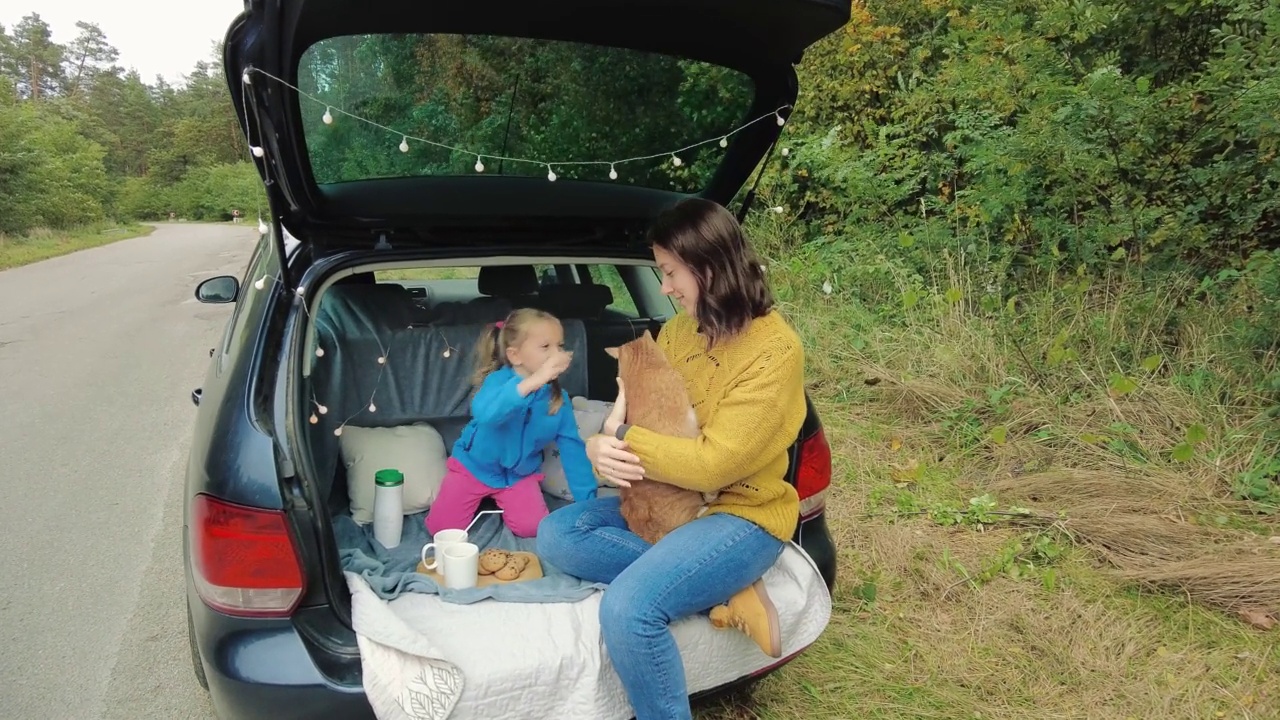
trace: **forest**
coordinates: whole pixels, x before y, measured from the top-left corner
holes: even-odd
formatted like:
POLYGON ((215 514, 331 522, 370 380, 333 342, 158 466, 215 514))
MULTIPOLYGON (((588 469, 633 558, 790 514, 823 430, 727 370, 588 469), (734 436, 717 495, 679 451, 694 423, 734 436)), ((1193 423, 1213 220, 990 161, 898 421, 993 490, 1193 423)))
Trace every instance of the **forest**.
MULTIPOLYGON (((855 0, 850 23, 807 52, 799 66, 800 96, 774 154, 765 161, 747 228, 765 260, 775 295, 806 341, 809 386, 832 442, 836 475, 828 513, 842 553, 834 616, 823 643, 757 690, 750 712, 726 700, 713 717, 1280 717, 1274 629, 1280 617, 1280 5, 1269 0, 855 0)), ((399 139, 340 119, 320 133, 325 102, 458 148, 511 142, 511 152, 594 158, 666 151, 743 118, 742 85, 726 74, 673 61, 637 66, 444 38, 347 38, 307 51, 297 83, 306 94, 308 145, 318 177, 331 180, 374 174, 468 171, 477 157, 436 148, 396 151, 399 139), (592 131, 607 121, 618 129, 605 138, 592 131), (648 124, 609 120, 641 114, 648 124)), ((0 34, 0 237, 13 241, 107 222, 226 221, 234 208, 251 218, 267 210, 216 59, 196 65, 180 87, 124 73, 109 39, 90 23, 65 47, 50 42, 48 27, 33 13, 0 34)), ((627 181, 696 188, 706 169, 695 152, 681 165, 661 161, 626 174, 627 181)))
POLYGON ((248 158, 232 109, 219 61, 198 62, 179 87, 157 78, 150 82, 119 67, 119 52, 96 25, 80 21, 77 37, 65 46, 52 42, 50 28, 35 11, 8 29, 0 26, 0 234, 22 235, 34 229, 67 230, 104 221, 167 218, 170 212, 192 220, 230 220, 233 208, 254 217, 261 205, 261 182, 248 158))

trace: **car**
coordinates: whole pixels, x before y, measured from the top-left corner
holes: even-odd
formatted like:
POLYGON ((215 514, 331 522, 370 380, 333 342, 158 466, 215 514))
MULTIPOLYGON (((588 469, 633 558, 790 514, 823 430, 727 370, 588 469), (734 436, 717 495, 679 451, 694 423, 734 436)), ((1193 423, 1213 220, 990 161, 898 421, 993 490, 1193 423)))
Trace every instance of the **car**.
MULTIPOLYGON (((269 204, 268 218, 242 275, 205 278, 194 290, 200 302, 234 305, 201 387, 190 398, 197 407, 184 493, 183 540, 189 639, 194 672, 222 718, 373 718, 335 526, 351 509, 350 483, 341 454, 343 428, 428 421, 448 440, 467 420, 462 364, 482 328, 514 306, 542 306, 562 318, 575 353, 574 395, 611 401, 617 364, 604 350, 661 327, 677 310, 663 294, 643 234, 652 217, 681 198, 700 195, 745 214, 752 202, 751 175, 775 147, 798 93, 795 65, 805 50, 849 20, 850 4, 833 0, 634 2, 347 3, 336 0, 255 0, 230 24, 222 52, 233 103, 269 204), (430 377, 444 390, 424 388, 430 377)), ((835 583, 836 551, 824 516, 832 454, 812 402, 791 451, 788 477, 803 501, 795 540, 829 592, 835 583)), ((702 698, 757 680, 795 657, 797 652, 694 694, 702 698)))

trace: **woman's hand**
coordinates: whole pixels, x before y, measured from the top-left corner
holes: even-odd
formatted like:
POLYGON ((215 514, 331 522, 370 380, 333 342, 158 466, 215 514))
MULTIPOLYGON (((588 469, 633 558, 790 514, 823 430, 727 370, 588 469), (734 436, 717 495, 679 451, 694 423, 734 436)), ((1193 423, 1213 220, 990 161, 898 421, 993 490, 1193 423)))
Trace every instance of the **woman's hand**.
POLYGON ((612 409, 609 415, 605 420, 602 427, 602 433, 611 437, 616 437, 617 429, 625 422, 626 412, 626 402, 623 382, 620 377, 616 379, 618 386, 618 394, 612 409))
POLYGON ((598 434, 589 438, 586 443, 586 453, 598 475, 611 485, 624 488, 630 487, 632 482, 644 479, 644 471, 637 456, 627 451, 627 443, 610 435, 598 434))

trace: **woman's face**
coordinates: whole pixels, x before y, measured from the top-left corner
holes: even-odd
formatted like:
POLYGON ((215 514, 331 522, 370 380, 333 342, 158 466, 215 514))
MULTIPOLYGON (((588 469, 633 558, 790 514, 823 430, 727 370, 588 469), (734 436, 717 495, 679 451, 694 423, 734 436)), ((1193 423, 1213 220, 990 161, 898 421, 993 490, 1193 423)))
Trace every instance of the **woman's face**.
POLYGON ((655 260, 662 274, 662 293, 675 300, 687 313, 696 318, 696 310, 699 297, 699 288, 696 277, 690 268, 686 265, 674 254, 656 245, 653 249, 655 260))

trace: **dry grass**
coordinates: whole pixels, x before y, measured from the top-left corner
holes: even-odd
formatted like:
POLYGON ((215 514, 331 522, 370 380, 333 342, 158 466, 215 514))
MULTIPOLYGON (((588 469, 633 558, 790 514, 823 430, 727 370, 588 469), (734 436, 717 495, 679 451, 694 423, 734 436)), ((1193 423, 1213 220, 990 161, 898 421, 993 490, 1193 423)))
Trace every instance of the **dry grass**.
MULTIPOLYGON (((1076 326, 1092 321, 1069 308, 1035 307, 1047 329, 1042 336, 1014 340, 978 319, 944 307, 895 324, 870 322, 782 273, 770 272, 789 313, 807 341, 810 384, 834 448, 836 481, 828 501, 828 518, 840 554, 833 617, 824 637, 809 651, 755 688, 699 709, 702 720, 821 718, 1280 718, 1280 630, 1262 631, 1241 619, 1280 610, 1280 525, 1229 498, 1228 485, 1261 446, 1254 408, 1246 400, 1227 403, 1173 384, 1170 371, 1146 375, 1119 367, 1140 382, 1137 392, 1109 393, 1107 377, 1117 370, 1115 358, 1095 349, 1068 368, 1046 370, 1042 359, 1059 323, 1076 326), (942 525, 931 512, 938 507, 965 508, 970 498, 990 493, 1003 509, 1024 506, 1034 517, 997 516, 993 523, 942 525), (1207 427, 1192 461, 1175 463, 1169 455, 1194 423, 1207 427), (1027 549, 1039 537, 1063 552, 1054 558, 1028 556, 1027 549), (1008 573, 1010 556, 1026 559, 1028 570, 1008 573)), ((1099 338, 1154 334, 1158 318, 1124 322, 1121 287, 1089 306, 1099 338)), ((1181 355, 1166 364, 1207 362, 1211 354, 1201 342, 1213 328, 1185 328, 1181 355)))

